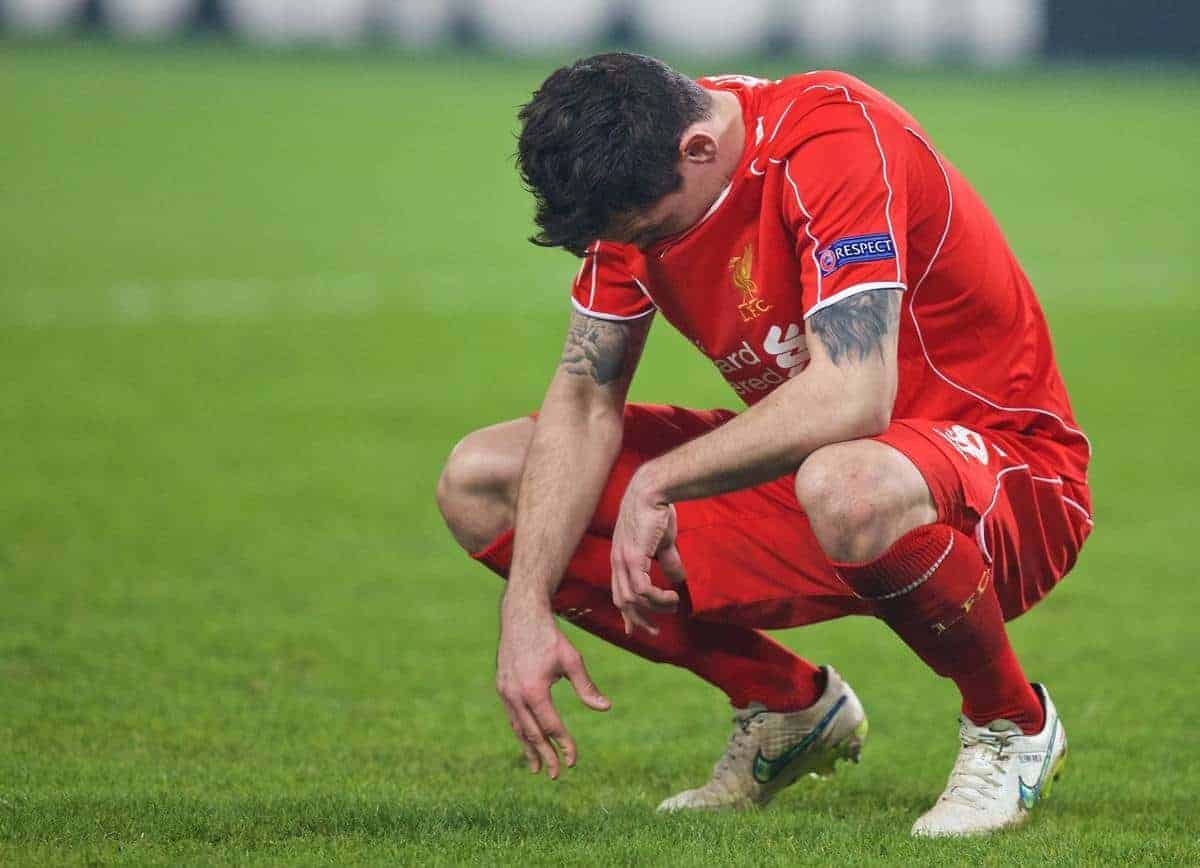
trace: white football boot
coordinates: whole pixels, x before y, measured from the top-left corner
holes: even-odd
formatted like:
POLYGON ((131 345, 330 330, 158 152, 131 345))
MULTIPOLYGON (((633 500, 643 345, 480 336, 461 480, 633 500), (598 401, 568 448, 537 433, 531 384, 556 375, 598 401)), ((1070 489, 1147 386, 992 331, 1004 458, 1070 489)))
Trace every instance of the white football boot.
POLYGON ((828 677, 824 693, 813 706, 794 713, 771 712, 757 702, 735 712, 734 727, 725 753, 715 766, 710 780, 700 788, 687 790, 663 801, 658 808, 661 813, 689 810, 746 809, 765 805, 778 792, 805 774, 826 777, 833 774, 836 760, 847 759, 857 762, 869 728, 863 709, 854 692, 831 667, 822 667, 828 677))
POLYGON ((1027 736, 1014 724, 1004 719, 994 721, 984 727, 976 726, 964 717, 960 719, 960 752, 945 790, 934 806, 917 820, 912 829, 913 836, 930 837, 982 835, 1024 823, 1040 798, 1046 796, 1063 769, 1068 751, 1065 732, 1050 696, 1043 685, 1033 684, 1045 710, 1045 722, 1041 733, 1027 736))

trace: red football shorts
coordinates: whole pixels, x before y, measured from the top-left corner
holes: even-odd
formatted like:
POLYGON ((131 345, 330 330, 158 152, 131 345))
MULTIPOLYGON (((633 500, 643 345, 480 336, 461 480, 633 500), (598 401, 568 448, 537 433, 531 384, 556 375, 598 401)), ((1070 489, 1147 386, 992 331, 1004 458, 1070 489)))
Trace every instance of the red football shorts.
MULTIPOLYGON (((900 451, 917 467, 931 490, 940 521, 974 537, 994 567, 994 586, 1006 619, 1016 618, 1042 598, 1072 567, 1092 525, 1088 490, 1064 481, 1046 466, 1034 439, 1009 432, 975 430, 953 422, 899 419, 875 439, 900 451)), ((797 626, 852 614, 869 614, 869 607, 836 577, 795 498, 792 474, 749 489, 677 504, 678 540, 695 617, 766 629, 797 626)), ((729 410, 695 410, 671 406, 631 404, 626 407, 624 443, 591 525, 596 531, 611 535, 625 487, 639 464, 715 428, 737 415, 729 410)))

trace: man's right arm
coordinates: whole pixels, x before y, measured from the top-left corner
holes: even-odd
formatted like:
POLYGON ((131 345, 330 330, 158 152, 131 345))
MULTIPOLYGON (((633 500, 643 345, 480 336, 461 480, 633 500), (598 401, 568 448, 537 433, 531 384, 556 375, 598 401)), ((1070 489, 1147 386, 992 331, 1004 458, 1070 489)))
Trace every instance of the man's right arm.
POLYGON ((652 315, 628 321, 607 321, 573 311, 563 353, 542 405, 524 467, 516 507, 514 555, 505 599, 523 605, 549 607, 549 600, 598 503, 603 487, 622 444, 624 401, 645 342, 652 315))
POLYGON ((575 748, 550 699, 550 685, 561 676, 567 678, 586 705, 601 711, 609 705, 588 677, 581 658, 555 625, 550 601, 595 509, 622 442, 624 402, 653 318, 650 314, 631 320, 613 321, 590 317, 573 310, 563 355, 545 396, 525 462, 517 500, 513 559, 502 605, 496 684, 515 734, 521 740, 532 772, 545 765, 551 777, 558 777, 558 757, 553 744, 562 747, 567 765, 575 764, 575 748))

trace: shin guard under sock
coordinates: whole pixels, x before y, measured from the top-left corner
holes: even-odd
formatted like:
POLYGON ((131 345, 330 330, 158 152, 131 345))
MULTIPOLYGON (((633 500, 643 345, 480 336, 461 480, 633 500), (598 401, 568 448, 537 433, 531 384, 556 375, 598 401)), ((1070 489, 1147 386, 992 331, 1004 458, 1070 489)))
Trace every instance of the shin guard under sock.
MULTIPOLYGON (((552 602, 555 613, 605 640, 645 658, 685 668, 722 690, 737 708, 757 701, 773 711, 794 711, 814 704, 824 690, 824 672, 758 631, 742 627, 692 619, 686 586, 674 588, 681 594, 679 612, 653 616, 658 635, 639 630, 627 637, 620 614, 611 601, 610 539, 587 533, 571 560, 552 602)), ((512 556, 512 530, 501 535, 474 558, 506 579, 512 556)), ((663 587, 670 587, 655 563, 652 567, 651 580, 663 587)))
POLYGON ((1027 734, 1039 733, 1045 720, 1041 703, 1026 678, 1008 640, 999 601, 991 585, 992 574, 973 539, 943 523, 920 526, 904 536, 873 562, 834 564, 839 577, 858 595, 873 602, 875 611, 937 674, 953 679, 963 697, 962 713, 979 726, 1002 717, 1016 723, 1027 734))

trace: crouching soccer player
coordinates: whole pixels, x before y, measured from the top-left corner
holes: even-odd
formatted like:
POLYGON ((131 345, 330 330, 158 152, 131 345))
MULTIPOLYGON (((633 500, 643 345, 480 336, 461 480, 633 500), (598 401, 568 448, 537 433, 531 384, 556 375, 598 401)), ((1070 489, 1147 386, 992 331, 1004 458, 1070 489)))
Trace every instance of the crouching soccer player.
POLYGON ((564 247, 581 257, 565 349, 538 415, 477 430, 455 447, 439 483, 439 505, 457 541, 478 560, 505 578, 496 686, 533 771, 574 764, 575 746, 551 702, 550 684, 565 676, 589 708, 609 707, 555 621, 554 612, 635 655, 688 669, 726 693, 736 710, 734 733, 709 782, 664 800, 661 811, 759 806, 804 774, 832 772, 836 759, 857 758, 868 727, 860 700, 833 668, 814 666, 759 632, 867 612, 881 619, 938 675, 952 679, 962 693, 961 750, 943 795, 913 826, 914 835, 975 835, 1021 823, 1057 774, 1067 753, 1064 730, 1046 687, 1027 681, 1004 627, 1038 601, 1070 570, 1092 525, 1086 474, 1091 446, 1075 423, 1041 310, 1025 275, 981 199, 904 109, 850 75, 820 71, 772 81, 740 75, 689 80, 652 58, 607 53, 553 72, 520 113, 519 168, 537 203, 538 244, 564 247), (695 344, 749 406, 742 412, 625 404, 627 390, 656 310, 695 344))

